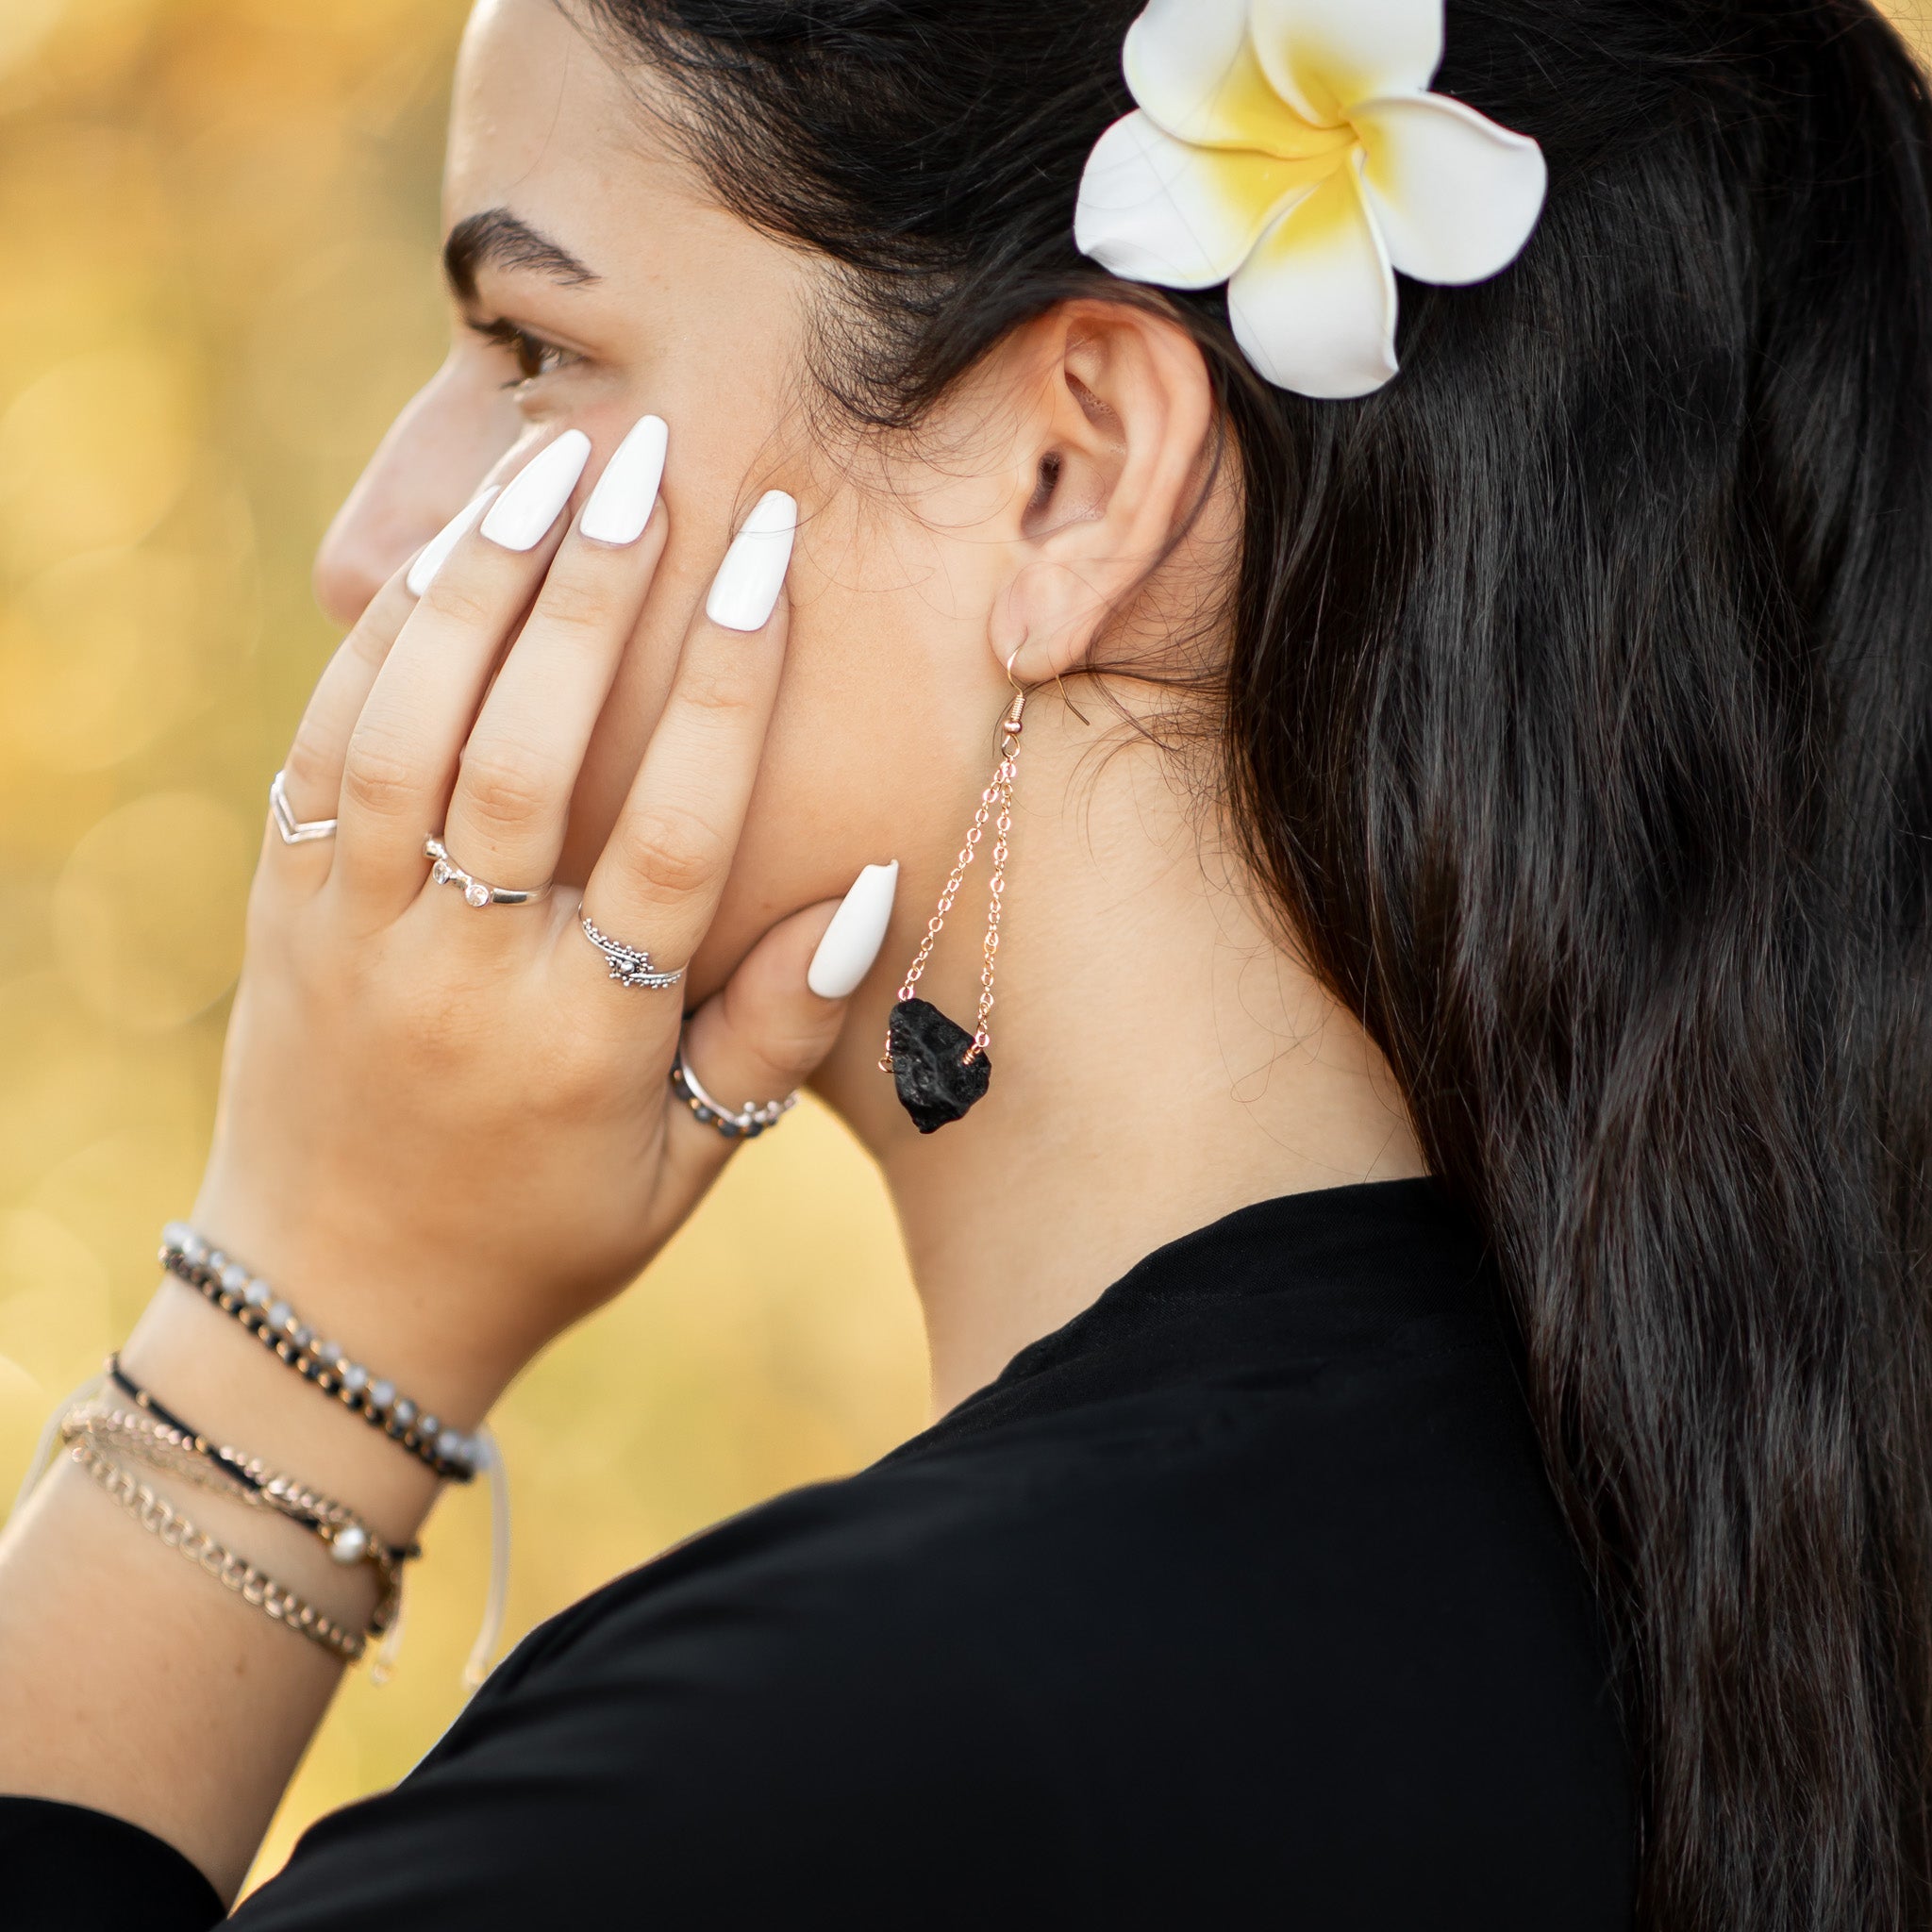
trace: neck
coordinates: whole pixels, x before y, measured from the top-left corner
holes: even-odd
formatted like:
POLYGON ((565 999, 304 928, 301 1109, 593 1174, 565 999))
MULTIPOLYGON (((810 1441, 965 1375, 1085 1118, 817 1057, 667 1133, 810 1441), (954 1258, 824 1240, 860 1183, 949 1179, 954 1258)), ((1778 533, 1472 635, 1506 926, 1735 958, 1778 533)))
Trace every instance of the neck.
MULTIPOLYGON (((993 1378, 1019 1349, 1065 1324, 1153 1249, 1252 1203, 1282 1195, 1424 1171, 1391 1077, 1358 1025, 1270 936, 1248 884, 1163 753, 1133 738, 1101 748, 1102 721, 1086 727, 1060 704, 1038 700, 1029 708, 1018 779, 992 1030, 991 1091, 965 1120, 924 1138, 914 1132, 876 1068, 879 1002, 869 992, 821 1085, 880 1160, 897 1206, 927 1324, 935 1409, 942 1411, 993 1378)), ((985 853, 969 873, 920 991, 970 1028, 976 996, 986 901, 985 853)), ((948 859, 906 865, 906 888, 888 949, 923 929, 948 859)), ((880 973, 895 974, 899 955, 890 949, 880 973)))

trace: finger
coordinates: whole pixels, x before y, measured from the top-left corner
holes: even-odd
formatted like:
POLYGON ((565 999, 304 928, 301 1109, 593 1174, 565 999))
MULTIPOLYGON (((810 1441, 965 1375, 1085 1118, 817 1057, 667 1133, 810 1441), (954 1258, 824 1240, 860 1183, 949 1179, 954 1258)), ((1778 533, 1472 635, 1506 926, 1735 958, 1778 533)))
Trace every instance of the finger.
POLYGON ((662 419, 647 415, 620 445, 556 556, 530 615, 493 682, 464 747, 443 839, 468 869, 488 879, 538 882, 552 877, 562 847, 570 804, 591 737, 639 618, 664 544, 666 518, 656 509, 667 438, 662 419))
MULTIPOLYGON (((281 772, 285 799, 296 821, 309 822, 334 819, 338 813, 343 764, 349 740, 381 667, 415 602, 399 571, 381 590, 328 661, 306 708, 281 772)), ((286 847, 287 862, 310 868, 317 880, 327 875, 331 841, 324 840, 286 847)), ((282 851, 285 845, 271 816, 266 837, 269 852, 282 851)))
POLYGON ((376 677, 350 739, 342 773, 336 874, 343 891, 382 911, 397 909, 421 890, 425 877, 423 841, 441 828, 458 756, 503 646, 527 609, 560 539, 560 519, 590 457, 590 440, 579 431, 569 429, 533 456, 484 512, 475 529, 460 539, 405 623, 376 677))
MULTIPOLYGON (((879 954, 890 920, 898 873, 896 865, 867 867, 842 903, 813 908, 774 926, 739 967, 724 989, 689 1018, 681 1046, 685 1065, 707 1093, 728 1111, 750 1111, 791 1095, 825 1058, 844 1024, 849 996, 867 976, 879 954), (813 990, 817 985, 843 989, 831 998, 813 990)), ((666 1155, 679 1193, 702 1186, 744 1137, 703 1122, 690 1106, 675 1104, 666 1155)))
POLYGON ((340 799, 341 774, 350 738, 396 638, 438 569, 499 492, 495 485, 481 490, 407 567, 393 575, 354 626, 327 666, 305 713, 284 770, 290 800, 299 818, 335 817, 340 799))
POLYGON ((676 969, 686 964, 710 923, 740 839, 777 690, 789 613, 782 591, 795 527, 797 505, 783 491, 770 491, 748 517, 720 567, 705 607, 688 633, 668 699, 616 825, 585 890, 585 909, 603 931, 676 969))

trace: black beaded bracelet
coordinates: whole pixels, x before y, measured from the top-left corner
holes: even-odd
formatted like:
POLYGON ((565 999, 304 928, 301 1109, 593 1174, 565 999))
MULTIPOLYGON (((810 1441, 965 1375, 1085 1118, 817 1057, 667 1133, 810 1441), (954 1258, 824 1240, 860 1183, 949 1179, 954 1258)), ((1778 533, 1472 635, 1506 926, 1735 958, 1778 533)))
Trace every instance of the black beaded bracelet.
POLYGON ((422 1555, 419 1541, 397 1547, 382 1541, 352 1513, 269 1471, 259 1458, 250 1458, 203 1434, 125 1371, 117 1352, 107 1357, 104 1372, 108 1382, 158 1427, 178 1440, 178 1446, 216 1469, 238 1490, 269 1497, 271 1506, 325 1539, 338 1562, 358 1561, 373 1547, 386 1576, 422 1555))
POLYGON ((420 1458, 442 1479, 465 1483, 475 1479, 485 1452, 475 1438, 442 1424, 398 1391, 392 1382, 375 1377, 334 1342, 321 1340, 273 1289, 182 1223, 164 1228, 159 1258, 163 1269, 194 1289, 306 1379, 420 1458))

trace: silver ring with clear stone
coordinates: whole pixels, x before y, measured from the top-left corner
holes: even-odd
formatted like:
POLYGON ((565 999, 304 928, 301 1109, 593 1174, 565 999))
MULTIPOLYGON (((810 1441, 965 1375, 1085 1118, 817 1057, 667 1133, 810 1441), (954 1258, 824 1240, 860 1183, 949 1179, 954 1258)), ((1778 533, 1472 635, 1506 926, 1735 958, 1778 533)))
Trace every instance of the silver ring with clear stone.
POLYGON ((609 978, 628 988, 660 990, 674 988, 684 979, 684 969, 667 973, 655 970, 647 952, 631 947, 602 932, 579 906, 580 925, 587 939, 603 956, 608 963, 609 978))
POLYGON ((431 875, 434 884, 459 887, 468 905, 479 909, 494 904, 510 906, 530 904, 543 897, 550 890, 550 884, 528 890, 516 890, 493 886, 469 873, 454 860, 441 839, 431 836, 425 841, 424 854, 433 861, 431 875))

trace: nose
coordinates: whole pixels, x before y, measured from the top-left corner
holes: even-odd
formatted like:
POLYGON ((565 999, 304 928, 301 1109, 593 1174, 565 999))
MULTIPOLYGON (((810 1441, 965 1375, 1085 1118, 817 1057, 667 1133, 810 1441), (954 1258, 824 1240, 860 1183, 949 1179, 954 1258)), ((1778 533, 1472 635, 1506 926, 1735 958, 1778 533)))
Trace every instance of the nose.
POLYGON ((330 620, 344 628, 352 626, 389 578, 470 500, 485 475, 515 441, 523 421, 495 383, 469 378, 454 357, 399 414, 333 521, 318 551, 313 573, 314 594, 330 620))

